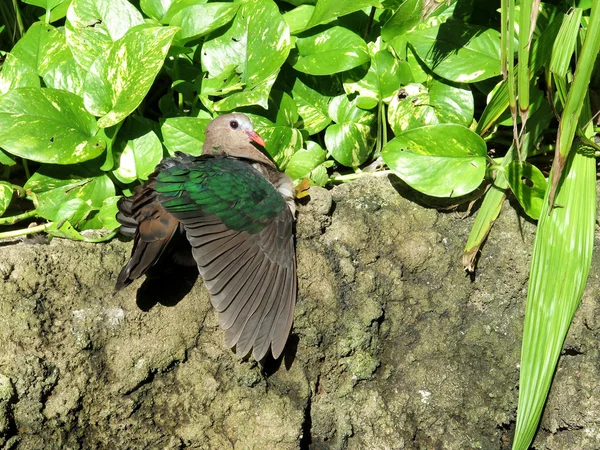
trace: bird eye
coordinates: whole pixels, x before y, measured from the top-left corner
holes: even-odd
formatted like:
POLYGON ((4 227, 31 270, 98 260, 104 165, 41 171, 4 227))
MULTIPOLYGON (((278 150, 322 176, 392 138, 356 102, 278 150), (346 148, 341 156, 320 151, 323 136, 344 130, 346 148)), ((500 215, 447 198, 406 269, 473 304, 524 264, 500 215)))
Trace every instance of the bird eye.
POLYGON ((230 123, 230 127, 233 129, 237 129, 239 127, 239 123, 237 121, 233 120, 230 123))

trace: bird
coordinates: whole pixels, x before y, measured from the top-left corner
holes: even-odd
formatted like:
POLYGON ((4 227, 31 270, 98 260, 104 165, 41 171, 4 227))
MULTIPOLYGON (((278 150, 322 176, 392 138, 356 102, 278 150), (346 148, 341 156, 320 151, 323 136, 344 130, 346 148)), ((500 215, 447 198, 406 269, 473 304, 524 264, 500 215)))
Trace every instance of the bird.
POLYGON ((176 263, 190 264, 189 253, 175 250, 187 247, 210 294, 211 302, 218 314, 218 323, 224 331, 225 344, 242 358, 251 352, 256 361, 263 360, 270 350, 274 359, 280 358, 291 331, 297 295, 297 278, 293 228, 296 212, 293 183, 288 175, 279 171, 276 165, 264 152, 265 142, 255 131, 249 117, 240 113, 230 113, 216 117, 207 125, 201 156, 193 156, 179 152, 159 163, 146 182, 136 188, 132 195, 119 199, 117 216, 121 234, 135 238, 131 256, 118 276, 115 289, 120 290, 141 276, 162 258, 172 258, 176 263))

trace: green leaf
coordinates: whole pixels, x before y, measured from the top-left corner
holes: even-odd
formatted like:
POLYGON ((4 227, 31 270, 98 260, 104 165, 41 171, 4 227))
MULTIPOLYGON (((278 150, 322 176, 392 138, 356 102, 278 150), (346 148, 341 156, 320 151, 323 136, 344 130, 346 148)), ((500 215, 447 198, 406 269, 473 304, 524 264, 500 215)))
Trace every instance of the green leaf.
POLYGON ((231 71, 232 65, 240 76, 240 80, 245 86, 243 92, 235 92, 216 106, 221 110, 230 110, 240 106, 256 104, 267 107, 268 95, 280 68, 287 58, 290 47, 290 39, 289 28, 281 15, 277 6, 272 0, 258 0, 244 3, 238 11, 231 27, 223 34, 204 43, 201 56, 202 66, 209 72, 209 79, 231 71))
POLYGON ((506 175, 511 189, 527 215, 538 221, 541 210, 544 196, 547 185, 547 181, 539 169, 526 161, 519 163, 519 161, 514 161, 506 167, 506 175))
POLYGON ((163 136, 165 146, 172 157, 177 152, 181 152, 192 155, 197 156, 202 153, 202 148, 205 138, 205 128, 211 120, 186 117, 167 118, 161 125, 161 132, 163 136))
POLYGON ((421 18, 423 5, 423 0, 407 0, 402 3, 391 18, 385 23, 381 30, 381 36, 384 41, 389 42, 393 40, 396 36, 402 35, 408 32, 415 26, 421 22, 421 18))
POLYGON ((21 88, 10 91, 0 98, 0 146, 10 153, 21 157, 40 162, 63 164, 71 164, 92 159, 100 155, 105 150, 105 142, 96 136, 97 128, 94 118, 85 110, 81 98, 69 92, 46 88, 21 88))
POLYGON ((215 111, 231 111, 244 106, 258 105, 267 108, 269 95, 274 84, 277 78, 278 73, 274 73, 262 83, 255 85, 250 88, 246 87, 242 92, 235 92, 227 96, 215 104, 214 107, 215 111))
POLYGON ((346 95, 341 95, 334 98, 329 104, 328 113, 332 120, 339 124, 349 122, 359 123, 365 125, 370 125, 374 122, 375 118, 374 114, 356 107, 356 99, 350 101, 346 95))
POLYGON ((375 119, 375 115, 366 111, 359 109, 356 105, 357 100, 350 102, 344 94, 333 99, 329 107, 329 114, 336 123, 329 126, 326 130, 324 139, 327 148, 335 160, 343 165, 351 167, 357 167, 367 160, 372 150, 374 143, 374 139, 372 133, 372 125, 375 119))
POLYGON ((469 86, 465 84, 454 83, 441 79, 432 79, 428 84, 430 100, 435 109, 435 113, 440 123, 454 123, 467 126, 472 124, 474 113, 474 101, 473 94, 469 86))
POLYGON ((10 204, 12 200, 14 189, 10 183, 4 181, 0 181, 0 217, 4 214, 10 204))
POLYGON ((61 4, 65 2, 67 0, 23 0, 23 2, 29 4, 43 8, 47 10, 50 10, 61 4))
POLYGON ((381 7, 380 1, 376 0, 354 0, 350 1, 330 0, 319 0, 317 3, 312 16, 307 26, 308 29, 317 25, 331 21, 337 18, 368 7, 381 7))
POLYGON ((382 154, 384 162, 402 179, 413 188, 428 195, 439 197, 455 197, 467 194, 477 188, 481 183, 485 174, 486 166, 486 146, 483 139, 465 127, 454 124, 439 124, 412 129, 399 134, 384 147, 382 154))
POLYGON ((51 226, 45 229, 48 234, 54 237, 64 238, 77 241, 92 242, 102 242, 113 238, 116 233, 115 231, 109 232, 106 230, 96 230, 86 229, 80 232, 75 228, 69 220, 66 220, 52 223, 51 226))
POLYGON ((400 89, 392 99, 388 111, 388 121, 395 135, 412 128, 440 123, 454 123, 466 126, 470 125, 473 119, 474 105, 473 96, 468 86, 464 85, 445 83, 436 79, 429 79, 427 88, 419 84, 410 84, 400 89))
POLYGON ((406 130, 439 123, 438 119, 435 113, 435 107, 432 103, 426 87, 420 84, 412 83, 400 89, 391 101, 388 110, 388 121, 395 135, 397 135, 406 130))
POLYGON ((208 0, 140 0, 140 6, 143 12, 149 16, 157 20, 162 24, 169 24, 174 15, 186 7, 196 5, 207 3, 208 0))
POLYGON ((50 221, 58 221, 69 220, 74 223, 82 221, 91 211, 100 209, 105 199, 115 195, 114 184, 107 175, 94 175, 98 170, 90 165, 76 166, 43 165, 27 182, 24 187, 37 193, 39 204, 37 211, 40 216, 50 221))
POLYGON ((6 93, 13 89, 28 87, 40 87, 40 79, 35 68, 34 67, 13 54, 8 54, 0 72, 0 94, 6 93))
POLYGON ((555 47, 552 51, 549 70, 559 77, 564 77, 570 68, 572 56, 575 50, 575 45, 577 42, 577 37, 579 33, 583 10, 579 8, 572 9, 564 16, 562 24, 558 33, 555 37, 554 45, 555 47))
POLYGON ((114 43, 109 50, 100 55, 92 66, 84 82, 84 102, 88 111, 97 116, 102 116, 98 121, 98 127, 109 127, 119 122, 129 115, 142 101, 148 92, 163 63, 174 35, 178 29, 166 27, 138 27, 127 32, 125 36, 114 43))
POLYGON ((371 55, 371 64, 366 74, 359 69, 354 69, 346 73, 344 79, 344 88, 347 94, 358 93, 359 99, 357 104, 360 108, 367 109, 374 108, 381 101, 388 103, 399 86, 409 84, 412 80, 412 75, 408 64, 404 61, 400 62, 386 49, 382 50, 378 50, 379 45, 370 42, 369 47, 371 55))
POLYGON ((149 174, 153 172, 156 166, 161 160, 163 156, 163 148, 157 135, 153 130, 153 122, 147 119, 135 118, 130 118, 127 122, 119 136, 124 139, 124 147, 119 157, 119 163, 118 168, 112 172, 118 180, 126 184, 137 180, 146 180, 149 174))
POLYGON ((81 67, 76 63, 68 46, 67 45, 65 35, 52 26, 39 22, 32 25, 11 51, 12 57, 7 58, 0 76, 0 89, 8 81, 4 78, 13 75, 5 70, 11 70, 10 66, 17 66, 12 69, 19 73, 23 65, 27 65, 26 73, 31 73, 31 82, 24 83, 18 82, 12 87, 39 87, 39 79, 33 77, 33 73, 42 77, 46 86, 69 91, 75 93, 80 93, 85 73, 81 67))
POLYGON ((478 81, 490 78, 500 74, 500 34, 495 30, 452 20, 437 26, 424 29, 418 29, 410 33, 406 37, 400 36, 392 41, 393 48, 404 39, 407 39, 428 68, 438 75, 451 81, 464 83, 478 81))
POLYGON ((265 148, 280 169, 284 170, 289 162, 291 157, 302 147, 303 140, 300 131, 290 126, 276 124, 263 117, 252 114, 248 114, 254 125, 255 130, 265 141, 265 148))
POLYGON ((67 41, 75 59, 84 69, 89 70, 102 53, 110 49, 113 43, 122 38, 131 27, 144 23, 141 13, 126 0, 73 0, 68 10, 65 26, 67 41))
POLYGON ((182 28, 177 34, 175 38, 179 45, 186 43, 191 40, 201 37, 229 23, 234 17, 240 5, 239 3, 224 3, 217 2, 186 7, 175 14, 170 22, 170 25, 182 28))
POLYGON ((308 131, 309 135, 315 134, 324 129, 331 121, 328 112, 329 104, 331 97, 322 94, 303 83, 300 78, 296 78, 292 90, 292 95, 297 105, 299 114, 303 120, 303 124, 302 128, 308 131))
POLYGON ((348 70, 361 65, 370 60, 367 45, 361 37, 349 30, 339 26, 335 26, 314 35, 296 39, 298 54, 292 65, 298 71, 315 75, 328 75, 348 70))
POLYGON ((310 141, 306 142, 307 148, 298 150, 291 158, 286 168, 286 172, 293 180, 305 178, 310 175, 310 172, 320 165, 326 160, 327 154, 325 150, 320 147, 317 143, 310 141))
POLYGON ((120 227, 120 223, 116 219, 116 215, 118 212, 118 208, 117 203, 121 196, 111 196, 103 201, 101 208, 95 213, 93 213, 93 217, 85 223, 82 230, 103 229, 110 231, 114 230, 120 227))
POLYGON ((529 448, 538 426, 565 338, 585 287, 592 260, 596 222, 596 159, 587 154, 586 148, 575 146, 568 155, 560 187, 556 195, 555 204, 561 206, 548 211, 550 187, 543 202, 533 250, 527 297, 520 368, 519 399, 514 445, 514 450, 523 450, 529 448))
POLYGON ((310 5, 300 5, 294 9, 283 14, 284 19, 288 25, 291 33, 293 35, 306 29, 306 27, 312 15, 314 10, 314 6, 310 5))

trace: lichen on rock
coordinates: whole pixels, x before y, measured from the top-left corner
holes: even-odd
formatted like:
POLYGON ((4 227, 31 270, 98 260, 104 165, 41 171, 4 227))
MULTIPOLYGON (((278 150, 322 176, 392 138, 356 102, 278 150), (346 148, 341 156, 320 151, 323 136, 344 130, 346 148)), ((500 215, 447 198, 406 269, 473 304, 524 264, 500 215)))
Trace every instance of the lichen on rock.
MULTIPOLYGON (((473 220, 421 206, 404 197, 389 179, 365 177, 330 190, 310 188, 310 199, 301 205, 297 224, 298 300, 294 326, 283 361, 262 365, 250 359, 241 361, 223 345, 223 335, 201 281, 172 281, 178 271, 152 275, 115 294, 113 290, 116 277, 130 250, 131 243, 85 244, 56 239, 48 245, 31 245, 17 242, 0 246, 0 444, 7 448, 44 449, 83 448, 326 449, 508 449, 515 418, 520 347, 528 269, 535 227, 506 206, 484 248, 474 279, 464 274, 459 259, 473 220)), ((597 389, 599 316, 594 295, 599 286, 596 257, 588 287, 561 360, 536 445, 551 449, 596 448, 600 431, 597 389)))

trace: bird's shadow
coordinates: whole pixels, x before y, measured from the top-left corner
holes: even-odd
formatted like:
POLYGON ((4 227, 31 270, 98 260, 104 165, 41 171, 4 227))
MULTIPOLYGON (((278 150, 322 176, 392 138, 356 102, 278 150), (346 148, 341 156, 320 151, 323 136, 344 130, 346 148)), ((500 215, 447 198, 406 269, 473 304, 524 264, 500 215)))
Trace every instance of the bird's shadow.
POLYGON ((287 341, 282 356, 277 359, 273 358, 270 352, 267 355, 260 363, 261 364, 263 373, 268 377, 276 373, 280 368, 283 361, 286 370, 290 370, 296 358, 297 351, 298 349, 299 339, 298 335, 291 333, 287 341))
POLYGON ((136 304, 141 310, 146 312, 159 303, 165 306, 175 306, 191 291, 198 278, 198 270, 196 266, 186 266, 174 264, 170 261, 167 263, 162 263, 160 262, 146 272, 146 278, 138 290, 136 296, 136 304))

